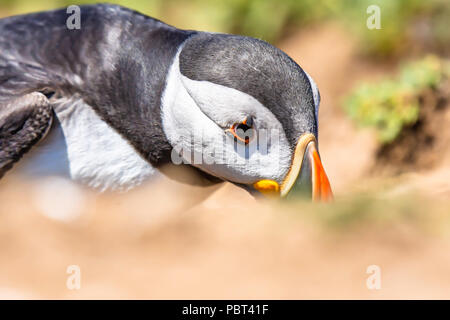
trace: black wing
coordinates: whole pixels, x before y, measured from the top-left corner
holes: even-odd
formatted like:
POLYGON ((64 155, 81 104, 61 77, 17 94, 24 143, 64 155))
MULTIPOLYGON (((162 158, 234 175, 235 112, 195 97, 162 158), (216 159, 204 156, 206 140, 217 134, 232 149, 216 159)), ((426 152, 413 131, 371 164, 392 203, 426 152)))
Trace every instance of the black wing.
POLYGON ((100 117, 118 132, 126 137, 137 151, 145 158, 154 164, 170 160, 171 147, 166 138, 161 125, 160 99, 164 87, 165 77, 180 44, 195 32, 176 29, 159 21, 122 7, 105 4, 81 6, 81 29, 67 29, 66 23, 69 16, 65 9, 31 14, 0 19, 0 110, 4 102, 35 92, 54 93, 50 102, 58 115, 58 98, 69 98, 76 96, 94 109, 100 117))
POLYGON ((11 100, 7 102, 0 102, 0 178, 11 168, 13 164, 19 160, 30 148, 45 136, 51 126, 53 115, 52 109, 46 96, 38 92, 34 92, 11 100))

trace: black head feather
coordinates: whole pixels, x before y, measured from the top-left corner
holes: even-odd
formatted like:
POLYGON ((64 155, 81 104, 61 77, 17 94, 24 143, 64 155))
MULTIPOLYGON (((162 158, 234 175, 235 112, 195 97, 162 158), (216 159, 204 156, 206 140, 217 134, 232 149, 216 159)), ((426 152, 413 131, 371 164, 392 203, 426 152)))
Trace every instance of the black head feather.
POLYGON ((288 139, 292 145, 296 143, 300 135, 306 132, 310 132, 317 135, 317 123, 315 117, 315 105, 311 86, 307 76, 300 66, 279 49, 263 41, 247 37, 221 34, 211 34, 201 33, 187 40, 180 55, 180 73, 193 80, 202 81, 208 81, 235 89, 251 95, 272 112, 282 124, 288 139))

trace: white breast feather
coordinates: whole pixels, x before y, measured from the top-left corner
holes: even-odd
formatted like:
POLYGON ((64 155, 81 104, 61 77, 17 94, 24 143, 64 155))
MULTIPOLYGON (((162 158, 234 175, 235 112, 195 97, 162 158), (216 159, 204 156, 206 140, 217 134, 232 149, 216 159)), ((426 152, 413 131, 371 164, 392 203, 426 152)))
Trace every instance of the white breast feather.
POLYGON ((35 176, 50 175, 60 175, 67 176, 76 181, 101 190, 127 190, 142 183, 149 178, 154 177, 157 172, 147 161, 143 159, 127 141, 97 115, 91 107, 78 98, 74 97, 70 99, 57 101, 55 105, 55 112, 60 124, 50 132, 49 136, 34 148, 21 162, 22 172, 35 176))

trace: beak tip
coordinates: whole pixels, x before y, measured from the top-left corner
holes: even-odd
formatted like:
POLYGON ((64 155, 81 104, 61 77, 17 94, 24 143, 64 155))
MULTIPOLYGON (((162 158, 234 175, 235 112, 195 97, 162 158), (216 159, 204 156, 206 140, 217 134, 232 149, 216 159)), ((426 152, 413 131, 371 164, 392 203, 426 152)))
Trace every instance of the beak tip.
POLYGON ((312 168, 312 173, 313 195, 313 199, 318 201, 327 202, 333 200, 333 194, 329 180, 326 174, 324 169, 318 152, 315 146, 311 149, 310 156, 310 161, 313 163, 312 168))

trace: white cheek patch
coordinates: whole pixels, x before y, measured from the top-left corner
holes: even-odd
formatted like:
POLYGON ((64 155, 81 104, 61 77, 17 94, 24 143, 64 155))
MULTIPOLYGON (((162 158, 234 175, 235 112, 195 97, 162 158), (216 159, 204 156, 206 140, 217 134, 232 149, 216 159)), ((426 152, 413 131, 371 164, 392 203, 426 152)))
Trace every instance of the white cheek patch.
POLYGON ((242 121, 248 116, 258 116, 258 118, 278 122, 272 114, 255 99, 251 96, 247 94, 231 88, 205 81, 195 81, 181 75, 181 79, 184 87, 200 109, 204 113, 211 119, 220 126, 224 128, 229 128, 233 123, 242 121))
POLYGON ((281 182, 289 169, 291 158, 291 151, 281 124, 271 112, 250 95, 231 88, 205 81, 194 81, 182 75, 179 69, 179 51, 169 71, 162 99, 162 121, 164 131, 169 141, 176 150, 192 150, 194 154, 200 155, 200 161, 193 161, 193 165, 217 177, 238 183, 253 183, 261 179, 271 179, 281 182), (269 129, 267 133, 271 138, 266 150, 255 148, 245 151, 245 147, 233 144, 233 139, 224 131, 234 123, 242 121, 249 115, 254 117, 259 136, 258 124, 269 129))
POLYGON ((164 132, 172 146, 181 146, 186 147, 190 145, 193 137, 201 137, 204 131, 209 132, 213 135, 221 134, 224 131, 213 122, 200 110, 184 87, 181 81, 178 65, 178 53, 175 61, 170 70, 162 98, 162 120, 164 132))

